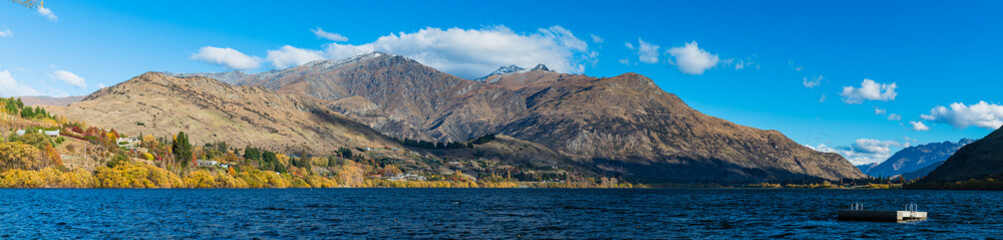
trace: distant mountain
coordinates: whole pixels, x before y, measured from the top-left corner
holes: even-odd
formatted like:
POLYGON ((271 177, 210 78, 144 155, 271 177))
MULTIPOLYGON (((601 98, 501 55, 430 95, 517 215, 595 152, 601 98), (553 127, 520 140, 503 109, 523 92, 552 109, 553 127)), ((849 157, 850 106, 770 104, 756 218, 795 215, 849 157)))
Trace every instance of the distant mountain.
POLYGON ((65 115, 70 118, 84 120, 90 124, 133 134, 152 134, 157 137, 170 136, 183 130, 197 144, 224 140, 232 146, 256 146, 274 150, 295 153, 328 154, 340 147, 366 147, 399 146, 399 144, 364 125, 359 124, 327 108, 325 100, 279 94, 262 87, 232 86, 207 77, 173 77, 161 73, 149 72, 119 84, 102 89, 65 108, 65 115))
POLYGON ((59 97, 37 96, 25 96, 23 97, 19 97, 25 105, 30 106, 52 106, 63 107, 75 102, 78 102, 86 96, 75 96, 59 97))
POLYGON ((326 100, 327 107, 389 136, 404 138, 441 141, 462 141, 493 133, 505 134, 519 140, 536 143, 539 152, 554 152, 565 165, 574 165, 598 174, 648 182, 743 182, 772 181, 813 178, 834 180, 866 176, 837 154, 816 152, 798 144, 776 131, 751 128, 706 115, 690 108, 677 97, 660 89, 649 78, 631 73, 609 78, 600 78, 552 72, 541 64, 529 70, 511 66, 502 68, 483 82, 462 79, 400 56, 376 52, 342 60, 321 60, 295 67, 246 76, 234 84, 265 87, 278 93, 326 100))
POLYGON ((909 180, 913 180, 918 179, 924 177, 941 165, 946 161, 939 161, 937 162, 929 165, 918 170, 912 172, 902 173, 901 175, 904 179, 909 180))
POLYGON ((864 173, 873 177, 883 176, 886 177, 892 177, 916 171, 932 165, 941 163, 962 147, 975 141, 971 139, 962 139, 956 142, 947 141, 938 143, 932 143, 914 146, 905 148, 897 152, 885 161, 875 166, 868 169, 864 173))
POLYGON ((964 181, 971 179, 982 180, 991 177, 998 180, 1003 178, 1003 128, 994 131, 987 136, 963 147, 955 153, 942 164, 919 181, 920 184, 929 183, 964 181))
POLYGON ((881 163, 873 163, 869 164, 855 165, 858 169, 865 173, 869 171, 871 169, 879 165, 881 163))

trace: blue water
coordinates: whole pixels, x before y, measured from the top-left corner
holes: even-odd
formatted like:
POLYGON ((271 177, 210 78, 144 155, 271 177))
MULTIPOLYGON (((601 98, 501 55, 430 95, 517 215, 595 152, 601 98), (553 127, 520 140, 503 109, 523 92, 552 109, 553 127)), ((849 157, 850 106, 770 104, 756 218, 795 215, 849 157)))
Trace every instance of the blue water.
POLYGON ((998 238, 1003 236, 1003 192, 875 190, 747 190, 725 189, 319 189, 203 190, 139 190, 71 189, 32 190, 0 189, 0 236, 7 238, 199 238, 206 239, 261 238, 265 239, 338 238, 561 238, 753 238, 838 239, 851 238, 918 239, 998 238), (921 211, 929 211, 930 220, 908 223, 842 222, 835 220, 835 212, 853 202, 862 202, 870 209, 900 209, 909 202, 918 203, 921 211))

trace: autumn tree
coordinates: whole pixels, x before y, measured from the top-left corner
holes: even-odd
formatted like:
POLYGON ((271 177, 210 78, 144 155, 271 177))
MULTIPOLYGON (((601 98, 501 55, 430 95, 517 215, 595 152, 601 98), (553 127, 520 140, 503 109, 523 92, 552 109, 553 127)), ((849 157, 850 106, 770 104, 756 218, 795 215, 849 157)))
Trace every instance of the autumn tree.
POLYGON ((42 168, 46 165, 45 161, 40 158, 41 156, 38 149, 33 146, 19 142, 4 142, 0 144, 0 168, 5 169, 23 169, 34 170, 42 168))
POLYGON ((32 9, 40 7, 44 7, 43 2, 42 0, 11 0, 13 3, 24 6, 28 8, 32 9))

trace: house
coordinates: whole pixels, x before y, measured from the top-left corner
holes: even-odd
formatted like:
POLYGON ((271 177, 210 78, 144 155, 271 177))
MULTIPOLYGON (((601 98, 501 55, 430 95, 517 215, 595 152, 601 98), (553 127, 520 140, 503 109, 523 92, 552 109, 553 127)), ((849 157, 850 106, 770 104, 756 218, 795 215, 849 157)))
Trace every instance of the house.
POLYGON ((408 181, 424 181, 427 179, 423 176, 422 176, 410 173, 406 173, 408 174, 398 174, 394 176, 389 177, 388 180, 395 181, 401 180, 408 181))
POLYGON ((27 132, 24 129, 20 129, 16 131, 16 133, 18 136, 22 136, 27 132))
POLYGON ((141 142, 137 139, 135 138, 118 138, 117 141, 117 145, 120 147, 126 148, 127 149, 134 150, 136 146, 136 145, 141 142))
POLYGON ((123 147, 131 148, 134 145, 141 142, 140 141, 140 140, 136 138, 128 137, 126 138, 118 138, 117 141, 118 146, 123 147))
POLYGON ((217 161, 207 160, 200 159, 196 161, 197 165, 197 166, 204 167, 218 166, 219 164, 217 161))
POLYGON ((58 129, 54 130, 48 131, 44 131, 44 134, 50 137, 59 137, 60 133, 60 130, 58 129))

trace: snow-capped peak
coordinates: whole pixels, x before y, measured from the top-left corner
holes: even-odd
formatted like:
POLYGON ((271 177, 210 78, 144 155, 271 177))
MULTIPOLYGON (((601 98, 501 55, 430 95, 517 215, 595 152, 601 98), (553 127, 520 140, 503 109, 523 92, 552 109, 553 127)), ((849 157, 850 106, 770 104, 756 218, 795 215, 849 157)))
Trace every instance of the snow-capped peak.
POLYGON ((476 79, 474 80, 480 81, 484 81, 492 76, 501 75, 508 75, 516 73, 522 73, 534 71, 548 71, 553 72, 543 64, 538 64, 530 69, 523 68, 516 65, 503 66, 499 68, 493 72, 482 77, 476 79))

